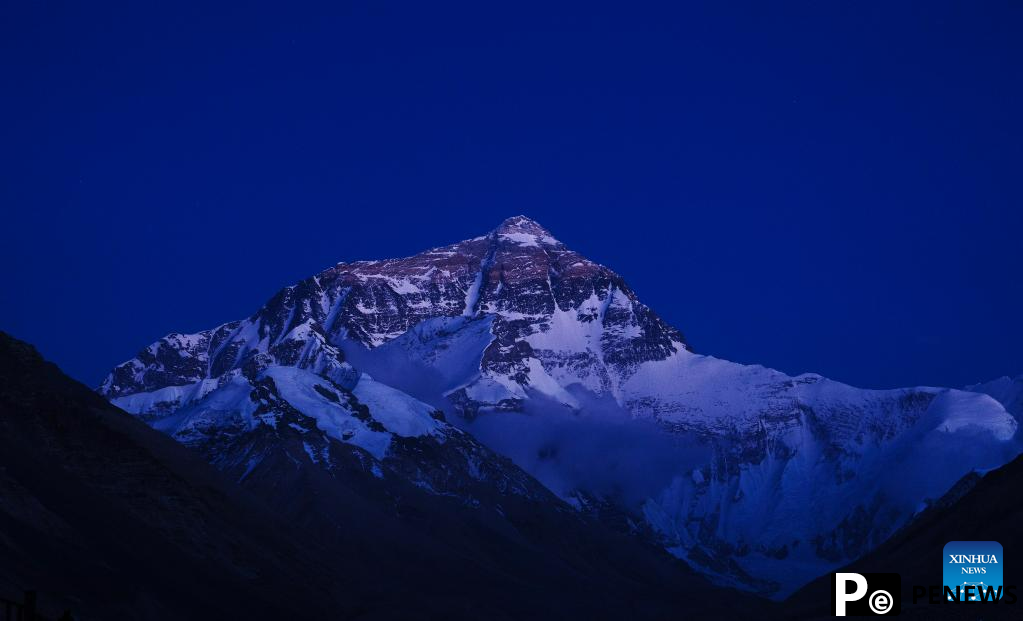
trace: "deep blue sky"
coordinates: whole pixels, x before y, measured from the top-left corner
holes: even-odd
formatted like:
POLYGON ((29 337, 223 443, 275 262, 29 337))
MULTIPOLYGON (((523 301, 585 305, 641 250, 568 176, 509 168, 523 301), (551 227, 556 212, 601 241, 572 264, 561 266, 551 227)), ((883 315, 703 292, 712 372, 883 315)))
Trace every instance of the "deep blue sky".
POLYGON ((536 4, 359 3, 373 8, 209 8, 181 9, 176 2, 89 3, 12 0, 0 7, 0 155, 3 216, 0 328, 32 342, 77 378, 95 385, 110 367, 168 331, 194 331, 248 315, 277 289, 341 260, 397 256, 483 233, 514 213, 533 216, 569 246, 623 274, 647 303, 686 333, 698 351, 793 372, 814 371, 869 388, 919 384, 957 385, 1023 371, 1023 214, 1023 3, 924 2, 674 3, 674 8, 536 4))

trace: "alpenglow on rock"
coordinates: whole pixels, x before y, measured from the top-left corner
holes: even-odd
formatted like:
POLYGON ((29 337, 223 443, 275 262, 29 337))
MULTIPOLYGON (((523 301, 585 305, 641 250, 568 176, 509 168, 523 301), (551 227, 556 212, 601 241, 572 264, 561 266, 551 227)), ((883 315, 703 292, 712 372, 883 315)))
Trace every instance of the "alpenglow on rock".
POLYGON ((571 379, 599 392, 613 391, 615 380, 647 361, 665 359, 686 347, 683 337, 642 303, 618 275, 570 250, 532 220, 521 216, 509 219, 490 234, 402 259, 343 263, 281 291, 253 316, 193 335, 170 334, 114 370, 99 390, 111 398, 172 386, 181 386, 217 379, 236 368, 251 372, 273 364, 305 368, 349 386, 357 377, 338 349, 351 341, 373 349, 420 327, 441 332, 482 329, 473 322, 489 322, 476 380, 453 391, 451 396, 473 414, 481 407, 516 408, 529 385, 572 402, 559 386, 571 379), (562 344, 575 349, 570 359, 561 360, 562 344))
MULTIPOLYGON (((719 582, 780 597, 824 571, 869 551, 969 472, 1001 465, 1019 453, 1016 419, 988 395, 937 388, 861 390, 811 374, 792 377, 763 367, 741 365, 693 353, 682 334, 643 304, 619 275, 571 250, 535 221, 520 215, 506 220, 489 234, 401 259, 342 263, 280 291, 251 317, 192 335, 170 334, 114 369, 99 390, 114 403, 187 442, 204 444, 209 455, 241 430, 266 423, 253 396, 263 386, 309 421, 309 426, 364 449, 367 460, 391 460, 393 472, 423 471, 424 464, 396 469, 394 460, 426 460, 429 453, 399 449, 394 437, 464 438, 463 453, 483 454, 472 436, 512 459, 568 503, 659 544, 719 582), (429 423, 432 408, 446 412, 448 422, 429 423), (387 400, 365 396, 388 390, 387 400)), ((466 462, 464 472, 476 472, 477 464, 466 462)))

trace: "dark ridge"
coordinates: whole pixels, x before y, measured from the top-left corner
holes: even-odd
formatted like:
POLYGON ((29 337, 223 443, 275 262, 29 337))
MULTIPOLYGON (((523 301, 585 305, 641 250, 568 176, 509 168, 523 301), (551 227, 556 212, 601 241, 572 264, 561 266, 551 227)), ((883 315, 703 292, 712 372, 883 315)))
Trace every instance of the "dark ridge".
MULTIPOLYGON (((262 425, 244 446, 263 452, 263 463, 240 476, 237 467, 216 472, 194 452, 151 429, 46 363, 32 347, 0 332, 0 597, 17 598, 22 588, 38 590, 43 613, 54 617, 67 608, 83 619, 497 619, 656 619, 719 614, 748 619, 767 605, 745 594, 714 587, 663 551, 583 518, 552 498, 486 497, 483 488, 472 492, 482 501, 478 508, 452 498, 427 494, 399 477, 377 478, 360 467, 358 455, 335 442, 327 448, 339 467, 331 471, 303 465, 301 440, 262 425)), ((444 445, 411 445, 398 450, 437 451, 436 462, 444 463, 444 445)), ((430 476, 443 477, 442 467, 430 476)))

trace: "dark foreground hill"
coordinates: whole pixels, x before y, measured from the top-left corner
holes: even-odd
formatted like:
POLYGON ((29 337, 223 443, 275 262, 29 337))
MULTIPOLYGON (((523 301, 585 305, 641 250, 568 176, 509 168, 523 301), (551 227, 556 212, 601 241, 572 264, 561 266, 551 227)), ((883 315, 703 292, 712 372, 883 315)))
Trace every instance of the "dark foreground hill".
MULTIPOLYGON (((927 510, 908 526, 876 550, 840 571, 862 572, 892 572, 901 574, 904 606, 901 616, 917 619, 1023 619, 1023 558, 1023 456, 981 477, 975 474, 964 478, 943 500, 927 510), (1021 600, 1014 604, 929 604, 922 598, 915 607, 912 603, 912 585, 942 585, 943 547, 950 541, 983 541, 996 540, 1004 547, 1003 569, 1005 585, 1017 585, 1015 593, 1021 600)), ((830 576, 824 576, 804 587, 782 605, 790 618, 834 618, 830 607, 830 576)))
POLYGON ((330 611, 329 584, 308 579, 318 573, 315 561, 278 528, 267 510, 226 485, 215 471, 182 446, 129 417, 43 360, 33 348, 0 332, 0 589, 9 597, 18 586, 40 590, 42 610, 67 608, 88 618, 239 618, 288 613, 310 615, 330 611))
POLYGON ((344 618, 652 618, 755 617, 762 603, 739 593, 715 588, 661 551, 611 531, 545 499, 534 502, 526 495, 468 507, 462 500, 423 492, 404 482, 381 479, 340 462, 331 475, 292 459, 288 442, 277 437, 262 459, 267 466, 244 474, 242 486, 207 464, 195 453, 120 410, 44 361, 32 347, 0 332, 0 594, 9 596, 20 587, 38 589, 43 610, 53 614, 67 607, 85 619, 344 618))

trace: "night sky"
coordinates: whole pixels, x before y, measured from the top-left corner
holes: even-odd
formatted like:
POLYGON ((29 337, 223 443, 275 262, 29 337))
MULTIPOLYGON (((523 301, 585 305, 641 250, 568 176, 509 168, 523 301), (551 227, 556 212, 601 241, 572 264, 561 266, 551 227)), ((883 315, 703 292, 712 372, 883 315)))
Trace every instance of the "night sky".
POLYGON ((1023 372, 1023 176, 1023 2, 928 2, 672 3, 673 8, 550 3, 359 3, 363 8, 272 6, 182 9, 177 2, 92 3, 9 0, 0 9, 0 204, 3 214, 0 328, 32 342, 75 377, 93 386, 116 364, 169 331, 195 331, 249 315, 277 290, 339 261, 400 256, 487 232, 509 215, 528 214, 577 251, 620 272, 649 306, 683 331, 697 351, 795 373, 812 371, 865 387, 963 384, 1023 372))

